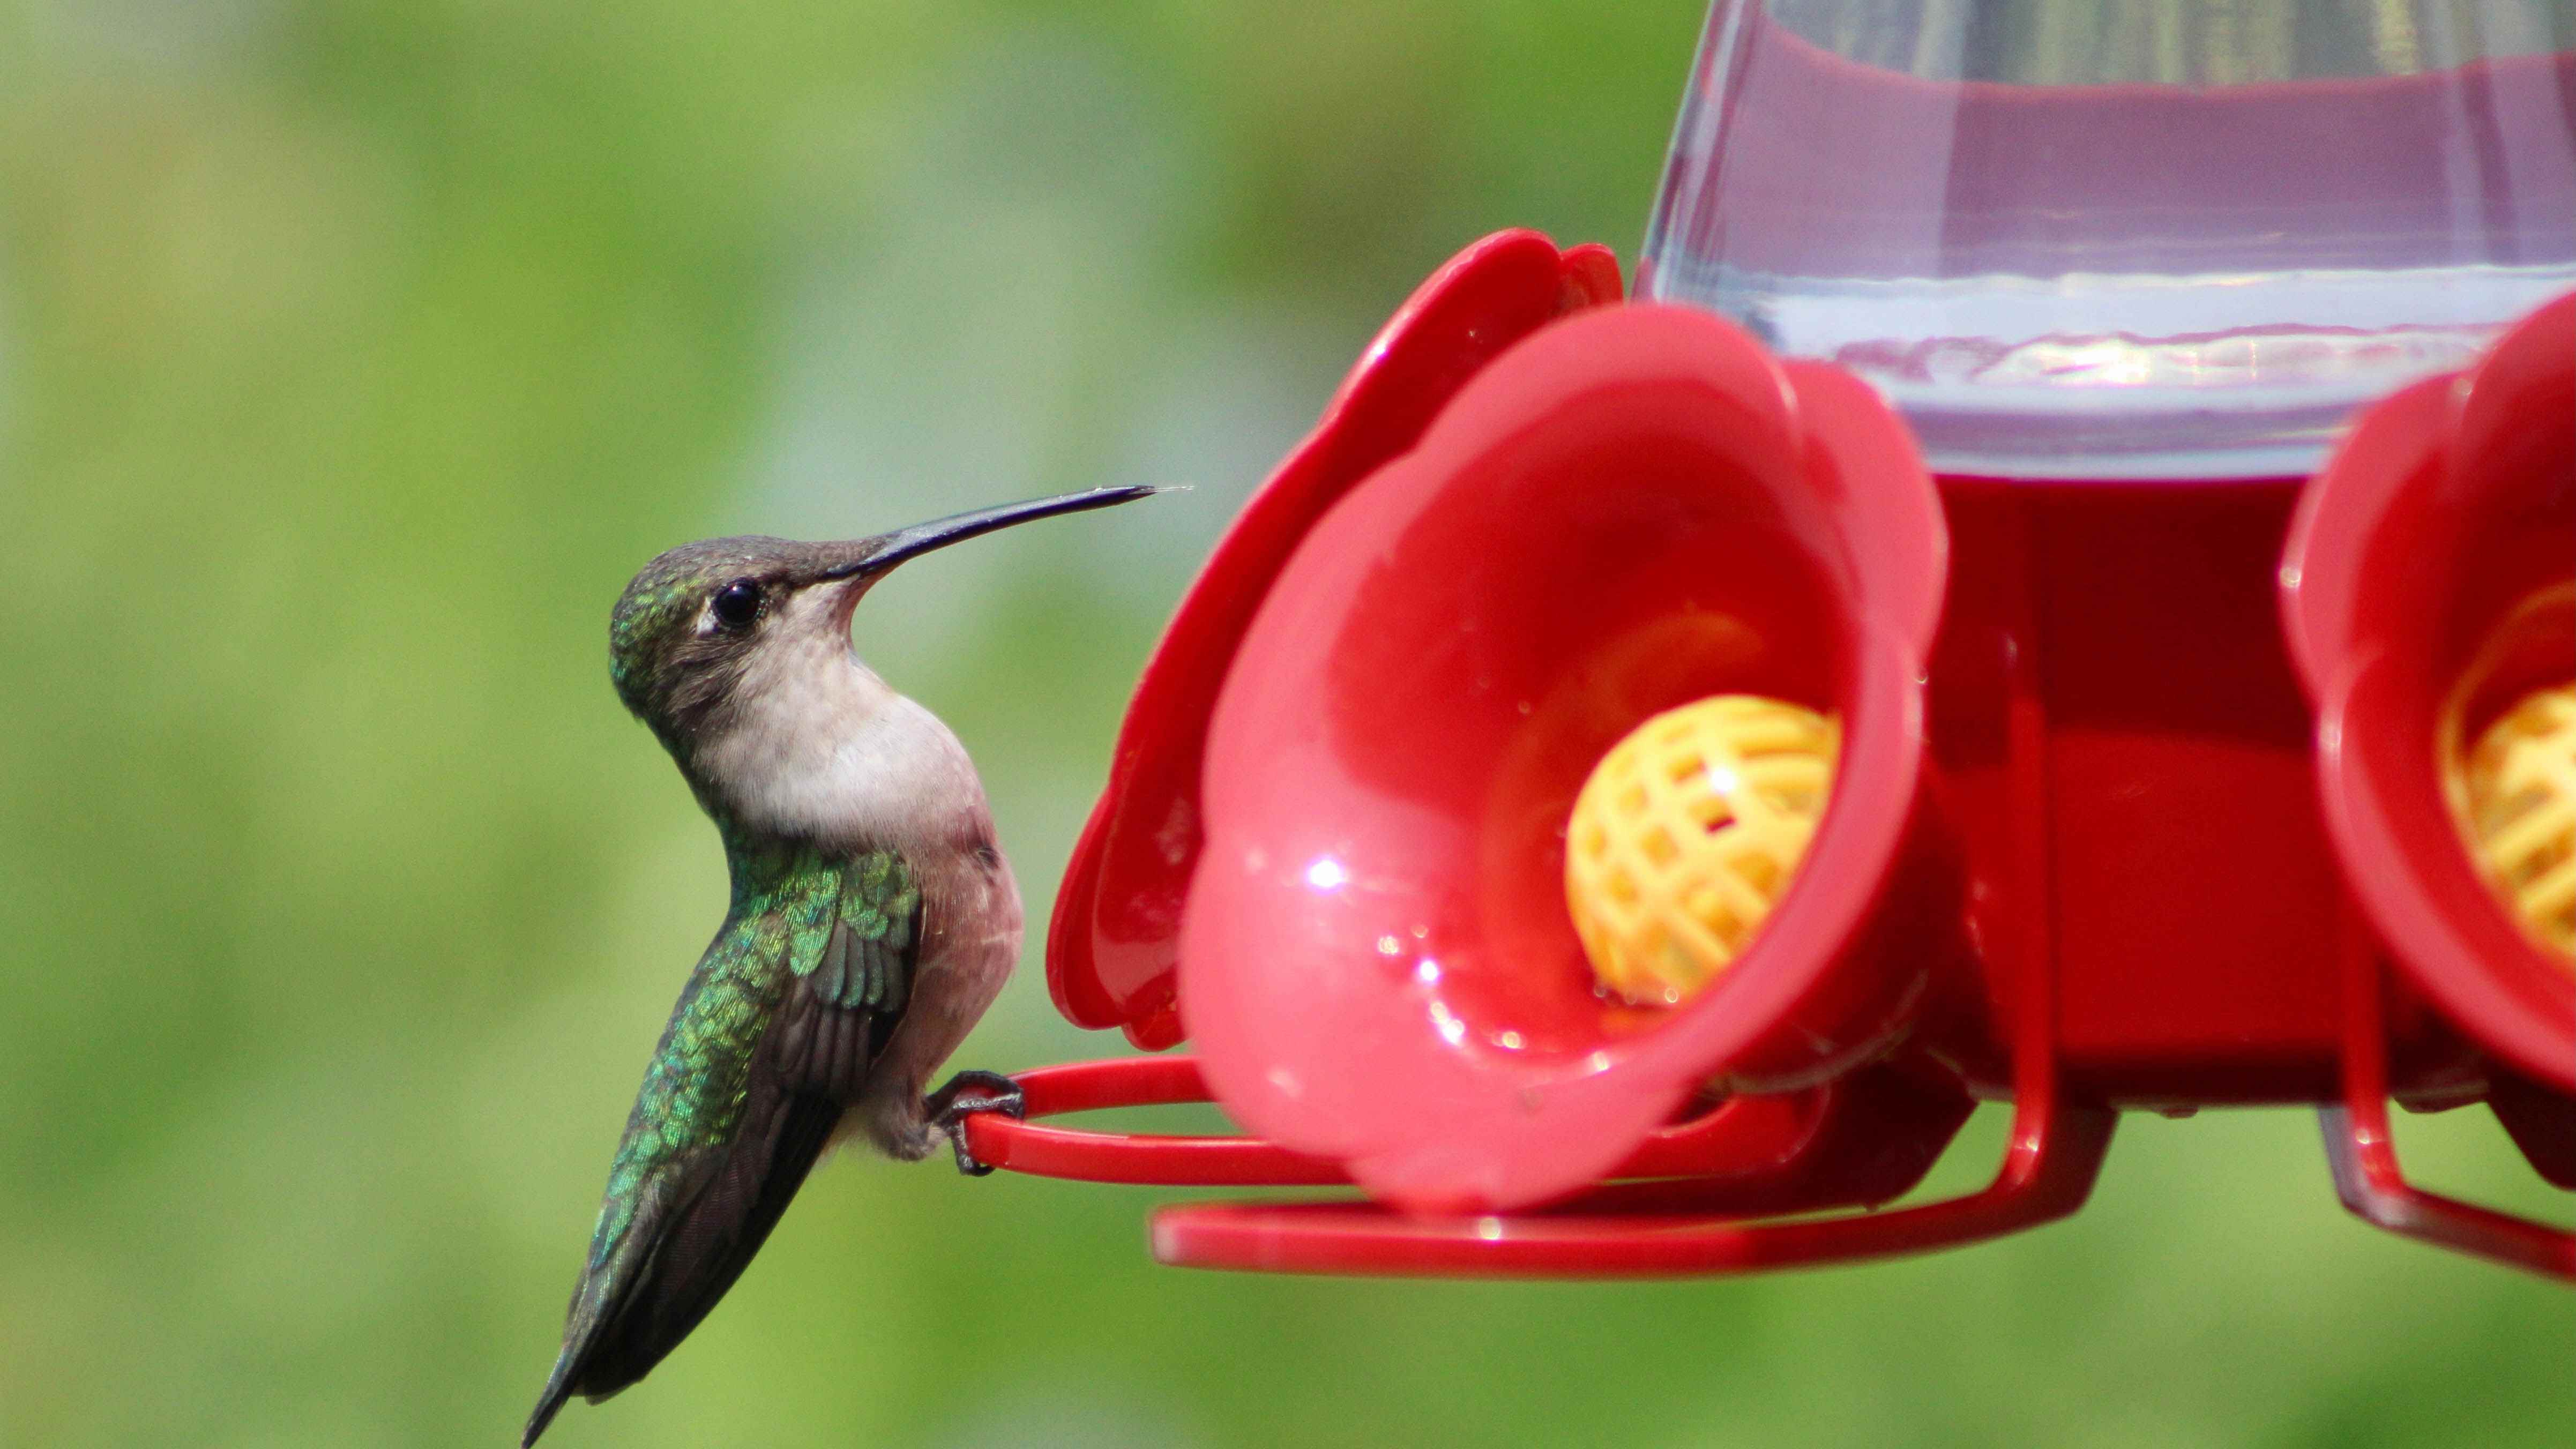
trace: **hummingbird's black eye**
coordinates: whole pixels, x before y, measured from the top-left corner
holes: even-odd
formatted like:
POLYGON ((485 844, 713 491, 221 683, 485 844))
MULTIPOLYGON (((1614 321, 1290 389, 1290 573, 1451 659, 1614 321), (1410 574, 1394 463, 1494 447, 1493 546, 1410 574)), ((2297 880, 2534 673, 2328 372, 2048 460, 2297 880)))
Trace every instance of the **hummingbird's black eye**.
POLYGON ((716 592, 711 603, 712 614, 719 625, 730 630, 746 629, 758 619, 763 605, 763 594, 759 584, 745 578, 731 582, 716 592))

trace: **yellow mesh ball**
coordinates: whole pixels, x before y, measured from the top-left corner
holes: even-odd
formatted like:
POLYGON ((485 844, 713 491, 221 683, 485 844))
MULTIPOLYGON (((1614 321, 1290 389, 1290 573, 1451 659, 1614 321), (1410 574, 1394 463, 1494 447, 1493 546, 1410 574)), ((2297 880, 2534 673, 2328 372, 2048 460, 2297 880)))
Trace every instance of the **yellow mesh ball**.
POLYGON ((1567 829, 1566 892, 1577 933, 1601 983, 1634 1004, 1673 1004, 1706 985, 1741 952, 1790 883, 1830 795, 1840 739, 1836 722, 1800 705, 1758 696, 1726 695, 1702 700, 1653 716, 1605 754, 1578 794, 1567 829))
POLYGON ((2561 958, 2576 963, 2576 684, 2539 689, 2527 695, 2481 734, 2460 764, 2466 822, 2489 875, 2527 933, 2561 958))

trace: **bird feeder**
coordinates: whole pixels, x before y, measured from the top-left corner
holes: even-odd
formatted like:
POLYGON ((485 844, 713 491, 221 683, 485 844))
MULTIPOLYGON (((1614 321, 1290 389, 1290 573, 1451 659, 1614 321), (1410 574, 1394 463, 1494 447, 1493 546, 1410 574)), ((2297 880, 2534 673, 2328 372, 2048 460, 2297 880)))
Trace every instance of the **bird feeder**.
POLYGON ((971 1150, 1001 1168, 1098 1181, 1235 1186, 1350 1183, 1341 1200, 1195 1202, 1155 1213, 1153 1251, 1175 1265, 1316 1272, 1570 1276, 1705 1274, 1882 1256, 1995 1237, 2078 1209, 2125 1111, 2300 1104, 2320 1110, 2335 1189, 2380 1226, 2560 1278, 2576 1278, 2576 1235, 2414 1187, 2390 1150, 2387 1105, 2490 1108, 2546 1181, 2576 1188, 2576 969, 2549 934, 2576 730, 2550 745, 2548 696, 2576 675, 2576 42, 2543 4, 2507 6, 2480 50, 2402 26, 2403 8, 2283 3, 2234 31, 2167 7, 2066 6, 2086 45, 2016 32, 1989 8, 1718 0, 1701 48, 1633 297, 1608 252, 1515 230, 1478 241, 1423 283, 1218 544, 1145 668, 1056 904, 1046 972, 1062 1013, 1147 1052, 1021 1074, 1028 1119, 972 1118, 971 1150), (1671 930, 1639 936, 1689 990, 1615 990, 1582 891, 1636 894, 1585 861, 1647 851, 1671 930), (1680 716, 1656 762, 1678 794, 1659 836, 1587 835, 1575 803, 1642 727, 1680 716), (1982 1191, 1901 1206, 1979 1100, 2012 1104, 2010 1146, 1982 1191), (1757 787, 1727 719, 1811 745, 1764 776, 1813 812, 1732 841, 1725 791, 1757 787), (1100 1107, 1215 1100, 1249 1135, 1205 1138, 1090 1132, 1046 1119, 1100 1107), (1700 857, 1754 860, 1750 886, 1716 880, 1700 857), (1724 950, 1672 943, 1722 917, 1724 950))

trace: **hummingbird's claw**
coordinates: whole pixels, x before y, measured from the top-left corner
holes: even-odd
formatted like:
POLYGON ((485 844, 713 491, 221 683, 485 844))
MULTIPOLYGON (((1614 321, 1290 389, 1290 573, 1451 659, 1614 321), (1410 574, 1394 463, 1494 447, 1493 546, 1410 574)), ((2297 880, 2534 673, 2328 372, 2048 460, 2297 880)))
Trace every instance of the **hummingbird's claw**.
POLYGON ((1017 1119, 1023 1115, 1026 1100, 1021 1089, 1011 1078, 997 1073, 971 1070, 959 1072, 927 1098, 925 1104, 932 1125, 950 1139, 960 1173, 978 1177, 990 1174, 994 1167, 976 1160, 969 1148, 965 1128, 966 1119, 977 1112, 998 1111, 1017 1119))

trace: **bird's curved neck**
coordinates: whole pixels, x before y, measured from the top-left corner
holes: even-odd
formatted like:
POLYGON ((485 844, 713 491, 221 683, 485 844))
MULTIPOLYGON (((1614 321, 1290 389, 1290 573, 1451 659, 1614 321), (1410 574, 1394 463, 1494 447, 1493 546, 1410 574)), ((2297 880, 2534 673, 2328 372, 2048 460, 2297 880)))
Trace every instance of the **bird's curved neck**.
POLYGON ((932 714, 883 683, 836 633, 807 646, 788 645, 747 671, 744 694, 721 733, 695 750, 690 774, 710 812, 745 842, 808 843, 843 852, 941 839, 958 813, 981 809, 982 795, 960 744, 932 714))

